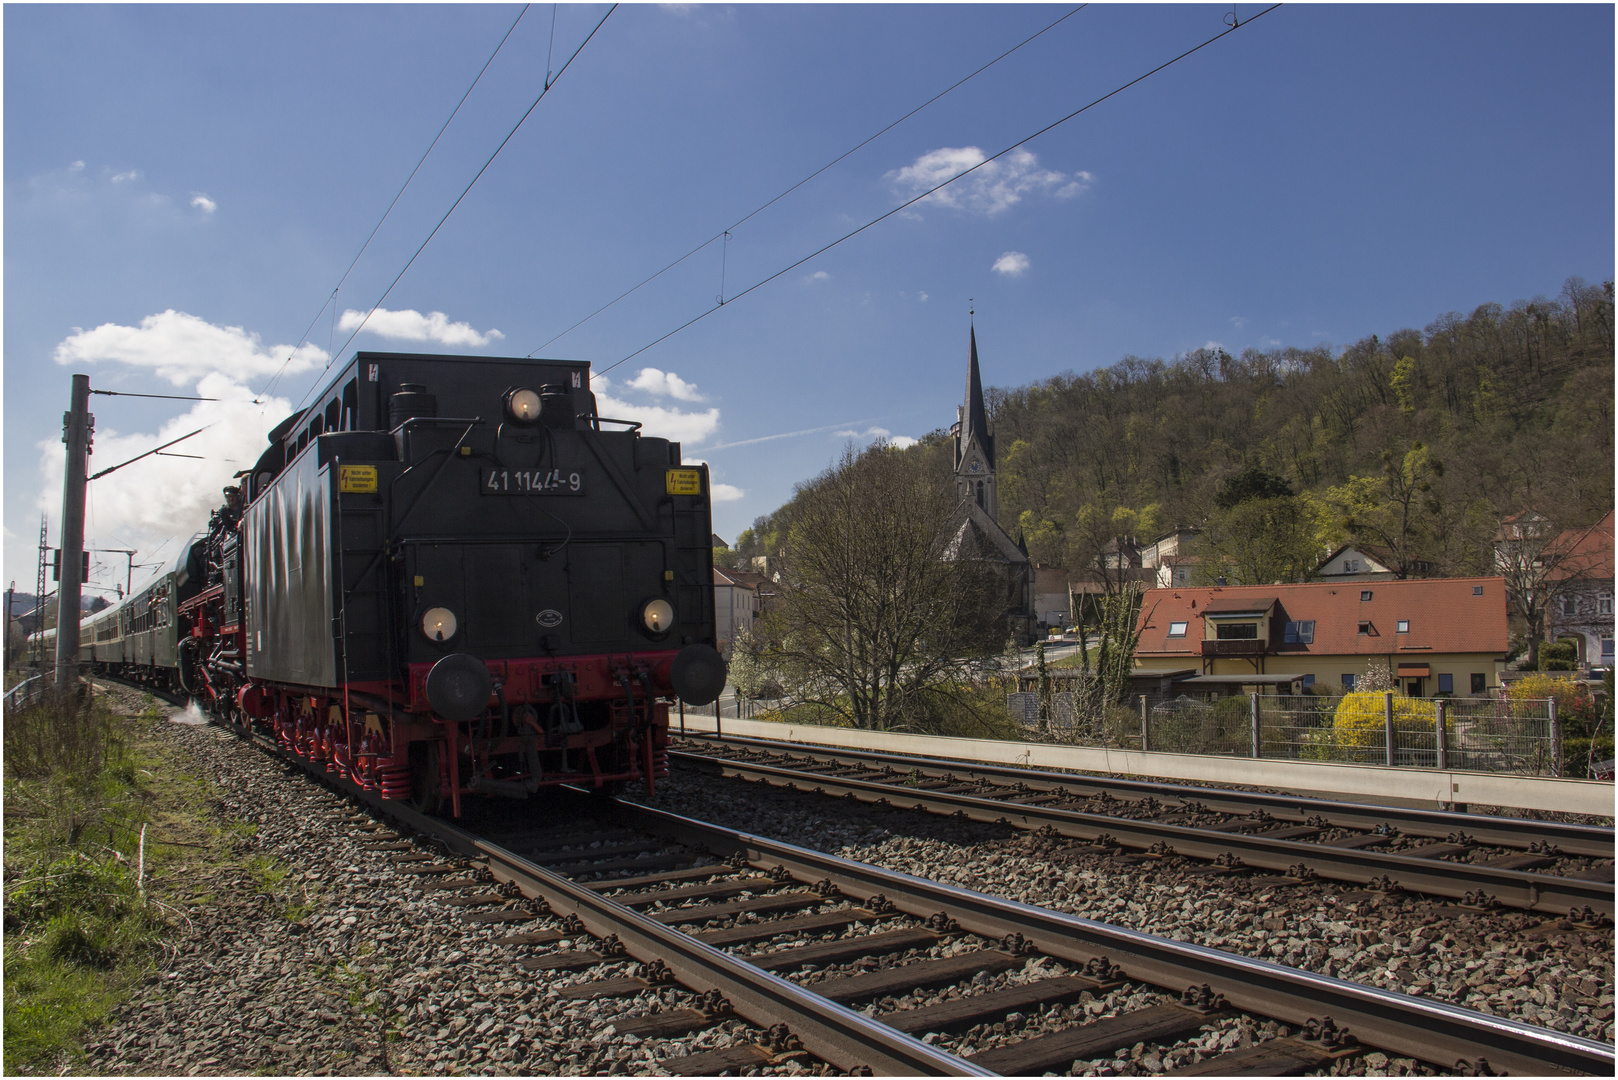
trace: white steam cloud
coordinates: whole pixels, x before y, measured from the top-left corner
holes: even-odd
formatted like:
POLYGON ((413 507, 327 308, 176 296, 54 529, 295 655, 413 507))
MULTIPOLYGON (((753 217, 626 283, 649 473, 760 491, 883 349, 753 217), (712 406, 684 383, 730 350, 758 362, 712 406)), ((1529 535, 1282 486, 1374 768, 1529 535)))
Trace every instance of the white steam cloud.
MULTIPOLYGON (((88 485, 86 511, 87 547, 137 548, 136 562, 149 561, 155 551, 165 563, 178 555, 181 542, 205 528, 209 513, 222 503, 222 488, 235 484, 234 473, 250 468, 266 448, 266 434, 293 410, 287 398, 268 398, 256 403, 248 381, 268 377, 284 366, 291 375, 321 367, 327 355, 317 347, 263 346, 258 335, 239 327, 215 325, 185 313, 171 310, 147 317, 134 327, 110 323, 71 335, 55 348, 56 363, 107 370, 108 376, 154 373, 177 387, 190 386, 198 396, 219 400, 198 401, 148 432, 120 429, 116 404, 100 408, 89 469, 92 474, 134 458, 183 435, 203 429, 157 456, 148 456, 88 485)), ((41 487, 35 505, 54 520, 60 508, 65 449, 58 438, 38 443, 41 487)), ((99 571, 93 566, 91 583, 109 587, 126 579, 122 558, 112 557, 99 571)), ((154 574, 156 566, 137 571, 137 579, 154 574)))

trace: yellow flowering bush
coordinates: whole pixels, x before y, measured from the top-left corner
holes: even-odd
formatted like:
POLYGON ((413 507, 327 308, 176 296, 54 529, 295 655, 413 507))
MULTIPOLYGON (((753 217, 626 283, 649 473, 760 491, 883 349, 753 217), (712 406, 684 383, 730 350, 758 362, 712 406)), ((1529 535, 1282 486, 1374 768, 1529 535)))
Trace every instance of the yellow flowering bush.
MULTIPOLYGON (((1334 713, 1333 729, 1337 746, 1342 749, 1365 750, 1380 748, 1384 746, 1385 702, 1384 692, 1361 692, 1346 693, 1334 713)), ((1395 693, 1393 697, 1393 722, 1396 744, 1407 748, 1430 747, 1436 735, 1436 706, 1431 702, 1395 693), (1399 736, 1426 735, 1426 743, 1399 736)))

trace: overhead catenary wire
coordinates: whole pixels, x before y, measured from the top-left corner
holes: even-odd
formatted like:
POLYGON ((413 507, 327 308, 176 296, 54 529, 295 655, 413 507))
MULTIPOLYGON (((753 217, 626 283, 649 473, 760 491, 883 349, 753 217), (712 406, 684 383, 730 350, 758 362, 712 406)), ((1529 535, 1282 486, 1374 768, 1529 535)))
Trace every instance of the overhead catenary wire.
MULTIPOLYGON (((617 8, 615 2, 552 78, 548 79, 539 94, 494 150, 376 301, 368 310, 341 347, 334 353, 321 374, 329 370, 336 357, 345 350, 396 286, 440 229, 540 103, 561 78, 617 8)), ((299 401, 296 408, 300 408, 319 384, 318 377, 299 401)))
POLYGON ((915 107, 743 216, 730 226, 706 240, 529 352, 529 358, 595 318, 716 242, 729 239, 731 232, 902 123, 1034 41, 1089 5, 1085 3, 1073 8, 1051 23, 915 107))
POLYGON ((735 294, 722 305, 716 304, 597 372, 592 372, 592 377, 602 375, 674 336, 726 306, 790 272, 988 164, 1060 126, 1098 105, 1181 61, 1228 35, 1244 28, 1282 5, 1277 2, 1237 25, 1229 26, 1211 37, 1019 140, 983 160, 904 202, 735 294))
POLYGON ((334 325, 336 316, 335 301, 348 277, 443 135, 526 13, 530 5, 525 4, 444 122, 371 231, 333 289, 330 295, 281 366, 254 401, 260 401, 265 398, 305 342, 327 306, 332 306, 334 325))

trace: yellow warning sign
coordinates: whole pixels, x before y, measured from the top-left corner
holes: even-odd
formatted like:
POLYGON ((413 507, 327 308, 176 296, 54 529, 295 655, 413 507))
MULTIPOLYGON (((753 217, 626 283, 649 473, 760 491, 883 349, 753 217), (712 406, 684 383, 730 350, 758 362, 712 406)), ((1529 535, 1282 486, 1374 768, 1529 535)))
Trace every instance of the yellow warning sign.
POLYGON ((356 465, 340 465, 339 470, 339 490, 343 493, 373 493, 377 491, 378 483, 378 472, 376 466, 356 465))
POLYGON ((666 493, 673 495, 700 495, 702 490, 700 469, 669 469, 666 474, 666 493))

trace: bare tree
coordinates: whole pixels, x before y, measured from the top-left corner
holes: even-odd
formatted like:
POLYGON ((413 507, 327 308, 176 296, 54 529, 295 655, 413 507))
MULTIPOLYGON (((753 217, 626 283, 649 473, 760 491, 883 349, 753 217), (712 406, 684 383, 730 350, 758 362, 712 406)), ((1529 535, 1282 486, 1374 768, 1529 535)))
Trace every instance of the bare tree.
POLYGON ((934 455, 879 444, 860 454, 848 447, 837 465, 800 488, 794 501, 784 551, 781 595, 769 619, 768 638, 780 643, 779 664, 794 701, 828 708, 858 727, 870 729, 925 729, 943 706, 961 703, 980 660, 997 654, 1006 631, 1003 575, 952 531, 958 503, 934 455))

